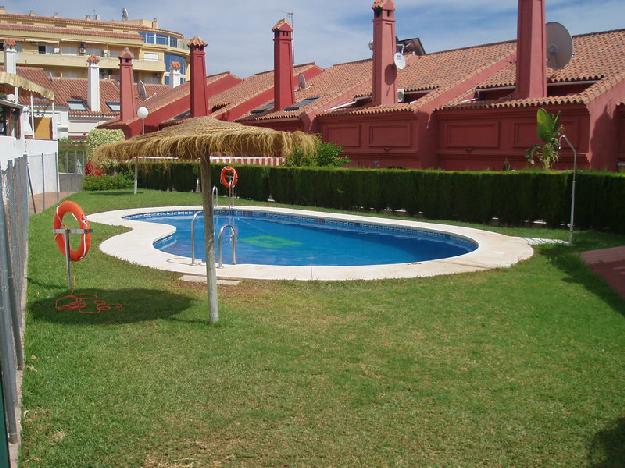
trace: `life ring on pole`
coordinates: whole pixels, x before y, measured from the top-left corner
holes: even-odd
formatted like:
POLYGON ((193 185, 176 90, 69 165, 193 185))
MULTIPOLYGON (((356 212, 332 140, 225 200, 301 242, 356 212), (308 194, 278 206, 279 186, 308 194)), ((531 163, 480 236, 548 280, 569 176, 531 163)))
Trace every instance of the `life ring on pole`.
MULTIPOLYGON (((53 222, 53 227, 55 231, 64 229, 63 219, 66 214, 71 214, 79 224, 79 230, 82 230, 80 244, 78 249, 70 249, 70 258, 72 262, 77 262, 83 259, 89 253, 91 242, 91 233, 89 221, 87 220, 84 212, 79 205, 71 201, 65 201, 57 207, 53 222)), ((66 250, 65 235, 56 231, 54 238, 58 248, 62 255, 66 256, 66 250)))
POLYGON ((236 187, 238 180, 238 175, 237 170, 230 166, 227 166, 222 169, 220 179, 220 183, 224 186, 230 189, 236 187))

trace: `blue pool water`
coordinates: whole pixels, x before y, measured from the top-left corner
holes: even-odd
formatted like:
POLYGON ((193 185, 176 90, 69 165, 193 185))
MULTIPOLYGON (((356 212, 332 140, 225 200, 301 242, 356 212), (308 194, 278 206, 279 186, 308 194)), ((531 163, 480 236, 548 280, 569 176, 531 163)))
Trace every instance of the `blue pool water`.
MULTIPOLYGON (((359 266, 419 262, 463 255, 475 250, 478 246, 475 242, 449 234, 398 227, 390 227, 357 222, 346 222, 264 212, 248 212, 241 210, 229 210, 225 212, 217 212, 215 218, 215 239, 224 224, 233 224, 237 231, 237 263, 285 266, 359 266)), ((183 211, 134 215, 127 218, 137 220, 174 226, 177 230, 174 234, 155 243, 157 249, 179 256, 191 257, 191 220, 196 211, 183 211)), ((205 259, 203 215, 199 215, 195 224, 195 249, 197 258, 205 259)), ((224 263, 231 263, 231 241, 224 235, 224 263)))

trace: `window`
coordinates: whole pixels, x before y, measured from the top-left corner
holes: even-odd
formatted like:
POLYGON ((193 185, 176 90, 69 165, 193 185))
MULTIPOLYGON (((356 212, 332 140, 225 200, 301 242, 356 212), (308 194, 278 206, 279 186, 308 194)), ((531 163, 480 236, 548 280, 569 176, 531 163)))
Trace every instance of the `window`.
POLYGON ((87 55, 91 56, 94 55, 100 57, 101 57, 105 54, 104 53, 103 49, 95 48, 88 48, 86 51, 87 55))
POLYGON ((156 44, 165 45, 169 45, 169 36, 158 34, 156 36, 156 44))
POLYGON ((114 112, 119 112, 120 110, 120 103, 118 102, 113 102, 107 101, 106 103, 110 110, 114 112))
POLYGON ((38 49, 39 54, 46 54, 47 52, 47 47, 44 45, 40 45, 39 44, 38 49))
POLYGON ((285 111, 294 111, 298 110, 315 101, 320 98, 318 97, 320 96, 313 96, 315 97, 310 97, 303 100, 291 106, 285 108, 285 111))
POLYGON ((87 106, 85 102, 81 100, 69 100, 67 101, 69 110, 74 111, 83 111, 87 110, 87 106))
POLYGON ((152 53, 144 52, 143 57, 144 60, 149 61, 158 61, 159 59, 159 55, 156 53, 152 53))
POLYGON ((251 114, 256 115, 261 114, 271 109, 273 109, 274 105, 274 102, 270 102, 270 103, 255 109, 251 111, 251 114))
POLYGON ((78 48, 76 47, 62 47, 61 50, 62 55, 78 55, 78 48))
POLYGON ((156 37, 155 33, 147 32, 142 32, 140 34, 145 42, 143 43, 154 44, 156 43, 156 37))

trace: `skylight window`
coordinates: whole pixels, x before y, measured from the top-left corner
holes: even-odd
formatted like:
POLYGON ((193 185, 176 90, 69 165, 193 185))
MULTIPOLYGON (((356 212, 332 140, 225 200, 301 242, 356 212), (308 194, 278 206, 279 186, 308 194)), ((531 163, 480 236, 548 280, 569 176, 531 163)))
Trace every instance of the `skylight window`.
POLYGON ((87 106, 85 102, 81 100, 69 100, 67 101, 69 110, 74 111, 83 111, 87 110, 87 106))
POLYGON ((251 114, 254 115, 261 114, 271 109, 273 109, 274 105, 274 102, 272 102, 260 107, 255 109, 251 111, 251 114))
POLYGON ((106 103, 110 110, 114 112, 119 112, 120 110, 120 103, 118 102, 113 102, 107 101, 106 103))
POLYGON ((314 96, 305 99, 291 106, 285 108, 285 111, 294 111, 298 110, 315 101, 319 99, 319 96, 314 96))

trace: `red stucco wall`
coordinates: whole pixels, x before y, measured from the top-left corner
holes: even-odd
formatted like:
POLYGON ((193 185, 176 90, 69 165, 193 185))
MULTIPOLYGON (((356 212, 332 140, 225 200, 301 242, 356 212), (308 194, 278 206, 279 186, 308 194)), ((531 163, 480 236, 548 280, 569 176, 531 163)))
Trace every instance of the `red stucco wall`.
POLYGON ((341 119, 329 118, 320 122, 321 133, 324 141, 330 141, 342 146, 346 155, 350 158, 355 166, 374 167, 421 167, 421 162, 417 154, 419 149, 418 128, 418 117, 413 113, 393 114, 366 116, 349 116, 341 119))
MULTIPOLYGON (((435 114, 439 130, 437 160, 441 168, 451 170, 502 170, 506 159, 515 168, 527 167, 525 155, 528 149, 539 142, 536 132, 536 109, 494 109, 442 111, 435 114)), ((590 118, 588 110, 581 105, 564 109, 550 108, 553 113, 562 110, 562 121, 567 135, 580 154, 578 162, 582 167, 589 165, 589 128, 590 118)), ((563 149, 558 167, 563 168, 572 166, 572 152, 563 149)))

